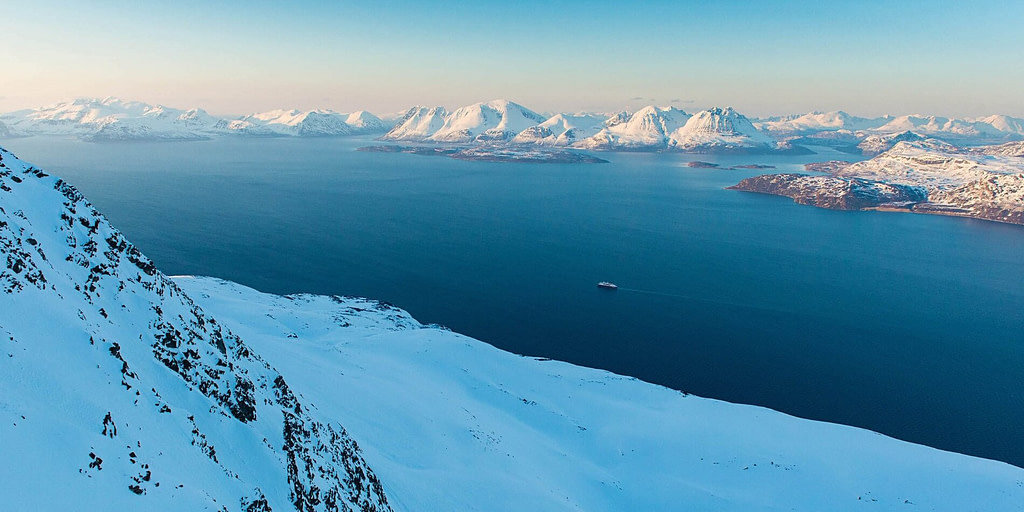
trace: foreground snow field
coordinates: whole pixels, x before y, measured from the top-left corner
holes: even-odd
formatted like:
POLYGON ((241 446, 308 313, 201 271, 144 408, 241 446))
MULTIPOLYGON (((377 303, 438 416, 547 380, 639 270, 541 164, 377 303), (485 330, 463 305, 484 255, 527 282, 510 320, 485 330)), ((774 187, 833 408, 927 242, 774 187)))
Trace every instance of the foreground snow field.
POLYGON ((737 510, 905 510, 1012 511, 1024 504, 1024 468, 898 441, 863 429, 799 419, 763 408, 700 398, 599 370, 519 356, 435 326, 423 325, 398 308, 367 299, 302 295, 277 297, 214 278, 166 277, 72 187, 0 149, 0 367, 0 510, 326 510, 737 510))
POLYGON ((414 510, 861 510, 869 506, 883 511, 913 504, 916 510, 1017 510, 1024 501, 1024 469, 904 442, 861 429, 796 418, 767 409, 695 397, 627 377, 559 362, 519 356, 447 330, 422 326, 401 310, 365 310, 360 300, 304 295, 282 297, 261 293, 237 284, 212 278, 178 277, 172 279, 205 309, 240 336, 284 374, 303 397, 342 420, 364 450, 394 506, 414 510))

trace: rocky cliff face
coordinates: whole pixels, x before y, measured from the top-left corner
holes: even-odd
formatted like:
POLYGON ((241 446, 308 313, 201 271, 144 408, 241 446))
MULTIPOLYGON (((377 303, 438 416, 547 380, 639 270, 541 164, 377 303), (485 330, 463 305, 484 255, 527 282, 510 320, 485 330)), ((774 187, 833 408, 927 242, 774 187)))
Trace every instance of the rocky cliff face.
POLYGON ((0 344, 3 353, 0 359, 0 444, 6 460, 0 479, 19 492, 2 498, 6 509, 219 510, 390 511, 382 486, 343 426, 324 416, 291 389, 283 377, 235 334, 208 315, 119 233, 72 187, 0 150, 0 344))

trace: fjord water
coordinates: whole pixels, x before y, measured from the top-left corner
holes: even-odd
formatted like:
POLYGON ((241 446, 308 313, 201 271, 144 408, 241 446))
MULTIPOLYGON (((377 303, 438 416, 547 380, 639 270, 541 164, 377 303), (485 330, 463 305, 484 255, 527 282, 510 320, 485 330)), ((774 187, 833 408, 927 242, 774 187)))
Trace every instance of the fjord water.
MULTIPOLYGON (((766 406, 796 415, 864 427, 907 440, 1024 466, 1024 390, 1024 227, 955 218, 875 212, 837 212, 796 205, 790 199, 729 191, 722 188, 764 171, 687 168, 689 157, 675 154, 610 153, 604 165, 555 165, 467 162, 443 158, 353 151, 369 139, 224 139, 206 142, 93 144, 53 137, 0 140, 19 156, 72 182, 167 274, 217 275, 267 292, 359 295, 388 301, 410 311, 419 321, 440 323, 510 351, 607 369, 703 396, 766 406), (602 280, 617 282, 621 289, 612 293, 595 287, 602 280)), ((800 163, 850 156, 830 153, 798 157, 698 157, 726 164, 773 164, 781 171, 802 169, 800 163)))

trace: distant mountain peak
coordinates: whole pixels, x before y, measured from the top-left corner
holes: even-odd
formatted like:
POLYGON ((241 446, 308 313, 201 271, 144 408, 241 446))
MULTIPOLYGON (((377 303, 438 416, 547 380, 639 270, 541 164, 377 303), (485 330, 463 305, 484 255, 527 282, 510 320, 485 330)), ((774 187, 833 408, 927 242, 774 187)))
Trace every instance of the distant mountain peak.
POLYGON ((696 113, 681 127, 671 134, 670 146, 685 151, 700 152, 725 151, 771 151, 777 149, 777 142, 757 129, 748 118, 729 107, 712 107, 696 113))
POLYGON ((510 140, 525 129, 545 121, 545 117, 519 104, 506 99, 498 99, 485 102, 481 102, 459 108, 452 112, 445 118, 444 124, 435 132, 428 139, 437 142, 505 141, 510 140))

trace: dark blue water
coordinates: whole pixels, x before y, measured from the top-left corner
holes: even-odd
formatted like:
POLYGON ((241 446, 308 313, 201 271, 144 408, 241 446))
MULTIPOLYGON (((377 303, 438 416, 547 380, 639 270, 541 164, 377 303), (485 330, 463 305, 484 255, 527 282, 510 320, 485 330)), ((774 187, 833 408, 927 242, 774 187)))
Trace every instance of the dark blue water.
MULTIPOLYGON (((877 212, 836 212, 795 205, 788 199, 723 190, 754 171, 694 169, 683 166, 686 156, 654 154, 608 154, 606 165, 544 165, 483 163, 410 155, 353 152, 364 140, 237 139, 168 144, 89 144, 67 140, 34 138, 1 141, 18 155, 72 181, 166 273, 221 276, 265 291, 361 295, 396 303, 424 322, 440 323, 513 352, 555 358, 630 375, 703 396, 766 406, 800 416, 866 427, 906 440, 1024 465, 1024 259, 1023 227, 954 218, 877 212), (622 286, 618 292, 601 291, 594 285, 604 279, 622 286)), ((803 162, 840 157, 828 154, 815 157, 718 157, 723 164, 768 163, 793 171, 803 162)))

